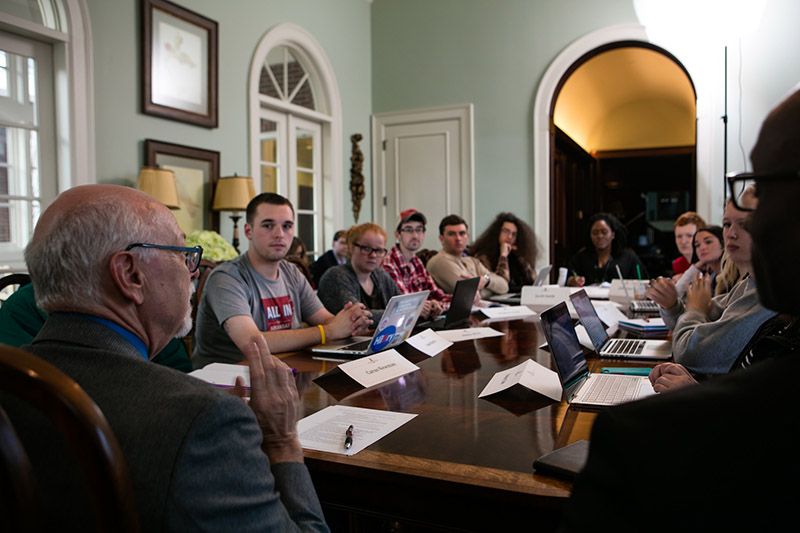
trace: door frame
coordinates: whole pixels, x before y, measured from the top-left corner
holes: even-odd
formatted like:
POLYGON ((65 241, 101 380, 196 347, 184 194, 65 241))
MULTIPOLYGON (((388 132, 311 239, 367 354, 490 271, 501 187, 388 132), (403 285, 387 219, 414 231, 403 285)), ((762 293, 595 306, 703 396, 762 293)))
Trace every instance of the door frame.
MULTIPOLYGON (((540 242, 551 242, 550 221, 551 137, 551 114, 553 101, 559 82, 572 65, 588 52, 601 46, 620 41, 637 41, 654 44, 673 54, 686 69, 695 87, 697 98, 696 172, 696 205, 698 213, 707 220, 720 220, 722 213, 722 199, 725 193, 722 181, 716 178, 723 173, 723 153, 721 144, 723 125, 719 118, 722 99, 722 89, 711 83, 717 65, 707 66, 706 73, 697 62, 672 51, 669 45, 649 38, 643 25, 637 24, 622 24, 602 28, 581 37, 569 45, 556 56, 543 75, 537 89, 533 112, 534 191, 534 229, 540 242)), ((540 249, 541 260, 544 264, 550 261, 550 245, 540 249)))
POLYGON ((387 213, 383 198, 392 192, 387 191, 385 149, 387 126, 409 125, 447 120, 457 120, 459 124, 459 144, 461 151, 461 174, 460 178, 462 195, 461 204, 468 206, 468 213, 458 213, 470 222, 473 229, 475 224, 474 163, 474 104, 457 104, 449 106, 415 109, 392 112, 376 113, 371 117, 372 181, 372 192, 371 197, 373 220, 384 228, 394 228, 396 214, 387 213))

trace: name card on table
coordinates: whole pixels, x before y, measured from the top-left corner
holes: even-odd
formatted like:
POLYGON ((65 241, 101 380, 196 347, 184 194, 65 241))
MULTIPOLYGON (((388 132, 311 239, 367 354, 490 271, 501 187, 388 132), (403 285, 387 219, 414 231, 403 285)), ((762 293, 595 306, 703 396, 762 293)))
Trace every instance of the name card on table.
POLYGON ((485 308, 479 310, 490 319, 503 320, 510 320, 528 317, 529 316, 536 316, 536 313, 528 307, 524 305, 520 305, 516 306, 509 306, 485 308))
POLYGON ((436 355, 451 346, 453 342, 449 341, 441 336, 431 329, 427 329, 405 340, 406 342, 418 350, 431 357, 436 355))
POLYGON ((395 350, 391 349, 386 351, 364 357, 345 363, 340 364, 338 368, 364 387, 371 387, 420 369, 419 367, 406 359, 395 350))
POLYGON ((561 302, 566 302, 570 315, 574 318, 578 318, 573 306, 569 298, 570 294, 577 292, 581 288, 571 287, 545 286, 538 287, 534 286, 523 286, 521 294, 521 304, 532 307, 536 310, 543 310, 551 307, 561 302))
POLYGON ((478 396, 481 398, 516 388, 522 388, 539 393, 555 401, 560 401, 562 396, 562 387, 557 373, 541 365, 534 360, 530 359, 520 364, 507 370, 497 372, 478 396))

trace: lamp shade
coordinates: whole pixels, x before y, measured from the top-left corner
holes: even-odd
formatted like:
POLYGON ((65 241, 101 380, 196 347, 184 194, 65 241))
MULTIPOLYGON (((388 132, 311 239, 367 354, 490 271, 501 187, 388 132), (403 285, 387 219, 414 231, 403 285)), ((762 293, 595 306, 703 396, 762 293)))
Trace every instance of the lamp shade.
POLYGON ((168 169, 157 167, 149 167, 145 166, 140 171, 138 178, 138 189, 150 195, 170 209, 179 209, 179 203, 176 182, 174 172, 168 169))
POLYGON ((253 181, 251 177, 234 175, 220 178, 216 185, 213 202, 212 209, 216 211, 241 211, 246 210, 248 203, 256 195, 253 181))

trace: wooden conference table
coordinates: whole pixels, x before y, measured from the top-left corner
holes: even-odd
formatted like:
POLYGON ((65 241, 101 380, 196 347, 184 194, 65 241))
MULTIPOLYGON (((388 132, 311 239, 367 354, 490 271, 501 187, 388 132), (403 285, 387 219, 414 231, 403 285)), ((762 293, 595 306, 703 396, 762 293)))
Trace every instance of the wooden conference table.
MULTIPOLYGON (((506 400, 501 405, 477 396, 495 373, 521 363, 529 357, 554 370, 550 353, 537 347, 545 341, 538 318, 489 323, 494 328, 504 332, 504 336, 456 343, 432 359, 404 342, 397 350, 421 369, 376 388, 363 389, 341 372, 314 381, 337 364, 313 360, 308 350, 280 356, 296 370, 305 417, 328 406, 338 404, 419 414, 414 419, 353 457, 307 450, 306 461, 333 531, 411 531, 448 529, 485 530, 496 529, 555 530, 571 484, 560 478, 533 473, 532 464, 537 457, 579 439, 588 439, 595 413, 569 408, 565 401, 536 404, 506 400)), ((643 366, 647 363, 615 362, 615 366, 643 366)), ((590 360, 590 365, 600 366, 600 360, 590 360)), ((480 320, 473 314, 473 326, 480 320)))

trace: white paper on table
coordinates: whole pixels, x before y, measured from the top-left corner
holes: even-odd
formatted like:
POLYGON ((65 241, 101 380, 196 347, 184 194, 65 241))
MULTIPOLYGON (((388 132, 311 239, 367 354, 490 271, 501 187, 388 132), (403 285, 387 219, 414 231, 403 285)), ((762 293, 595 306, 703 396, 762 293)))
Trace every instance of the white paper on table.
POLYGON ((506 319, 523 318, 529 316, 536 316, 536 314, 533 310, 526 306, 520 305, 514 306, 494 307, 481 309, 481 312, 488 317, 494 319, 506 319))
POLYGON ((582 324, 577 324, 574 329, 577 335, 579 341, 581 345, 588 349, 593 351, 596 349, 591 340, 585 328, 582 324))
POLYGON ((369 409, 339 405, 334 405, 326 408, 300 420, 297 425, 300 442, 303 448, 346 455, 354 455, 390 433, 414 418, 418 414, 412 414, 369 409), (345 433, 351 424, 353 428, 353 444, 348 450, 344 448, 345 433))
POLYGON ((473 328, 469 328, 449 330, 445 330, 438 332, 440 336, 451 342, 455 342, 485 338, 506 335, 504 333, 489 327, 477 327, 473 328))
POLYGON ((190 371, 189 375, 217 386, 228 387, 233 387, 237 376, 243 378, 246 387, 250 388, 250 376, 249 367, 244 365, 220 363, 212 363, 202 368, 191 372, 190 371))
POLYGON ((598 302, 600 301, 592 301, 593 304, 600 320, 607 326, 607 331, 609 336, 613 336, 618 329, 619 320, 627 320, 627 316, 619 310, 619 306, 616 302, 610 301, 598 302))
POLYGON ((432 357, 445 350, 453 344, 452 342, 447 340, 439 335, 431 329, 427 329, 405 340, 406 342, 418 350, 431 357, 432 357))
POLYGON ((370 387, 420 369, 418 366, 407 360, 394 349, 386 351, 370 355, 345 363, 339 364, 338 368, 344 372, 364 387, 370 387))
POLYGON ((559 401, 562 395, 562 388, 557 373, 541 365, 534 360, 530 359, 520 364, 507 370, 498 372, 494 375, 478 397, 485 397, 508 389, 517 384, 546 396, 554 400, 559 401))

